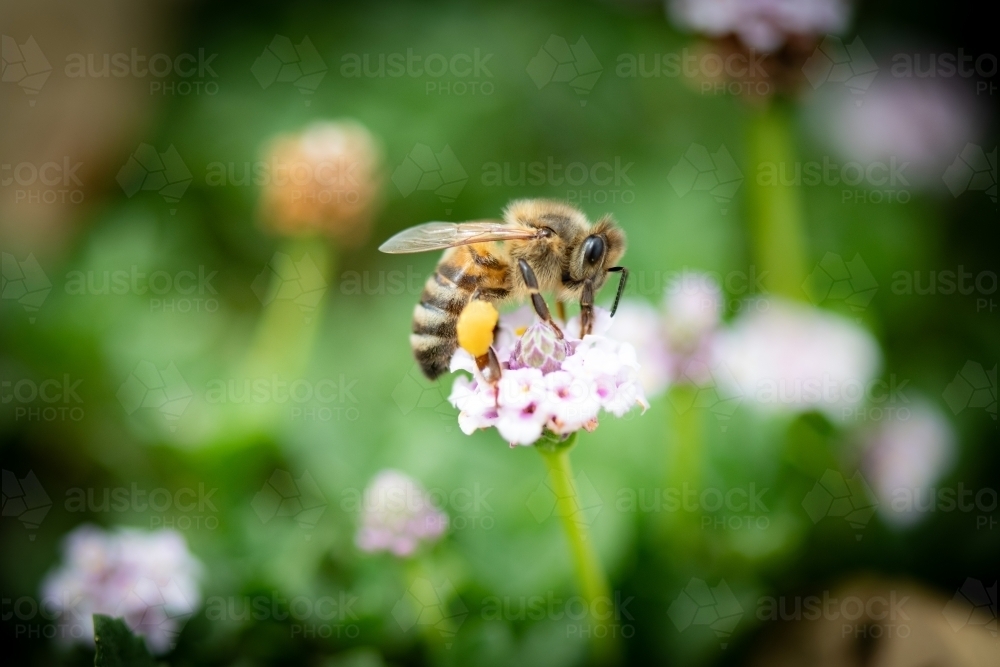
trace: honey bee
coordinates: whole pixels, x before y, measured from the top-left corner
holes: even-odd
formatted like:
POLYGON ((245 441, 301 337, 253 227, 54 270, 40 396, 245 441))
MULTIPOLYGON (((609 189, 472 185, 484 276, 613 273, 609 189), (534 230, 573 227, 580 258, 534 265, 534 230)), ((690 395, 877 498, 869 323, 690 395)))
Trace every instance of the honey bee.
MULTIPOLYGON (((541 292, 554 293, 561 317, 563 301, 580 300, 581 337, 592 330, 594 294, 604 285, 610 272, 620 272, 619 285, 612 312, 616 309, 627 280, 627 269, 616 264, 625 251, 625 234, 609 215, 592 224, 581 211, 563 203, 540 199, 513 200, 504 211, 502 221, 476 221, 461 223, 430 222, 401 231, 378 248, 387 254, 412 253, 445 249, 433 275, 427 280, 415 309, 410 344, 423 373, 432 381, 445 372, 458 345, 456 327, 460 315, 472 300, 482 300, 498 305, 530 299, 538 316, 562 336, 562 331, 552 317, 541 292)), ((480 368, 498 378, 500 368, 491 349, 488 358, 476 358, 480 368)))

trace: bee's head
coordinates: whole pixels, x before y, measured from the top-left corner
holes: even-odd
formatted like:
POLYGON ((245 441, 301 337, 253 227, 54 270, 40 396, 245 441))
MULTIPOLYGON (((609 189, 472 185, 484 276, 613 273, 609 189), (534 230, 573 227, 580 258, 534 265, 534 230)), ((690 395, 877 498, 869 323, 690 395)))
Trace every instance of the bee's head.
POLYGON ((599 289, 607 279, 609 269, 616 266, 625 251, 625 237, 623 232, 616 224, 610 216, 605 216, 596 223, 578 245, 571 249, 569 263, 571 278, 578 281, 589 279, 593 282, 595 290, 599 289))
POLYGON ((553 290, 557 284, 572 289, 580 288, 588 278, 596 291, 606 282, 610 269, 618 270, 616 265, 625 251, 625 235, 610 216, 605 216, 592 225, 581 211, 565 203, 541 199, 527 199, 512 201, 505 211, 505 219, 510 223, 536 228, 545 233, 531 244, 528 258, 544 286, 549 272, 554 283, 548 283, 553 290))

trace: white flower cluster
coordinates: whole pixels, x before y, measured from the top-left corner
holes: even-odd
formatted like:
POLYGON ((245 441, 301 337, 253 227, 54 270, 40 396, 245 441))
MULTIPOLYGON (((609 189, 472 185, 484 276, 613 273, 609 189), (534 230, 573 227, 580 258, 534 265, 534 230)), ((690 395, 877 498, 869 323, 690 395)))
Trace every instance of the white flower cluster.
POLYGON ((82 643, 93 643, 93 613, 121 617, 132 631, 144 637, 151 652, 161 655, 172 648, 185 622, 195 611, 200 603, 199 580, 203 565, 189 552, 183 536, 173 530, 146 532, 134 529, 121 529, 111 532, 85 524, 68 534, 63 543, 64 562, 47 576, 42 589, 43 599, 60 612, 61 636, 82 643))
POLYGON ((668 0, 668 10, 672 18, 679 26, 715 37, 734 34, 747 46, 761 51, 770 52, 778 50, 791 35, 815 35, 838 32, 844 28, 850 15, 850 4, 845 0, 668 0))
POLYGON ((639 378, 640 369, 633 346, 602 335, 611 326, 608 311, 595 307, 594 333, 579 339, 574 334, 579 332, 579 322, 574 318, 563 327, 565 338, 559 340, 550 326, 542 322, 527 323, 533 319, 528 308, 500 317, 500 331, 494 346, 503 372, 500 380, 493 386, 482 379, 470 354, 460 349, 452 359, 451 370, 467 370, 474 376, 456 378, 449 401, 460 410, 459 425, 467 435, 481 428, 496 427, 501 436, 513 445, 533 445, 547 430, 559 435, 567 435, 582 428, 591 431, 597 427, 599 411, 604 410, 620 417, 637 405, 648 407, 639 378))
POLYGON ((794 413, 817 409, 837 421, 863 403, 881 366, 881 352, 874 337, 851 320, 808 305, 775 298, 763 298, 742 302, 743 313, 729 324, 722 323, 722 290, 709 275, 686 272, 669 288, 662 310, 640 301, 623 302, 610 333, 634 345, 642 366, 642 379, 648 395, 658 394, 672 384, 686 384, 700 387, 715 386, 720 396, 734 397, 765 413, 794 413))
POLYGON ((879 502, 879 512, 888 523, 897 527, 905 527, 918 523, 934 505, 936 490, 933 486, 951 469, 956 457, 956 433, 941 411, 928 402, 917 399, 905 410, 896 410, 885 420, 864 431, 861 437, 863 452, 862 466, 866 477, 871 482, 879 502))
POLYGON ((818 409, 835 422, 861 406, 868 397, 882 362, 880 349, 874 337, 849 319, 805 304, 771 298, 750 303, 750 312, 736 320, 732 326, 720 333, 715 354, 752 405, 766 412, 800 412, 818 409))
POLYGON ((386 551, 400 557, 410 556, 423 543, 432 543, 443 535, 448 525, 448 516, 434 505, 426 490, 416 480, 401 472, 394 470, 383 470, 376 475, 364 491, 361 521, 355 542, 361 550, 371 553, 386 551))
POLYGON ((715 337, 720 325, 723 305, 721 287, 707 274, 684 272, 668 289, 661 311, 644 301, 630 300, 622 303, 611 327, 611 334, 632 344, 640 355, 641 377, 645 391, 652 396, 663 392, 669 384, 687 382, 700 385, 706 383, 713 360, 715 337))

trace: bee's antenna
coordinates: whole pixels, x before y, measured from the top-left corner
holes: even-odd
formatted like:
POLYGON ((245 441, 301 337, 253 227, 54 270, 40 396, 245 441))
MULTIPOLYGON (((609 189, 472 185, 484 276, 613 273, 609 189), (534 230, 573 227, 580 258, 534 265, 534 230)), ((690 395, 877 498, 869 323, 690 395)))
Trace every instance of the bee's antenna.
POLYGON ((608 268, 608 272, 617 272, 621 274, 616 295, 610 314, 612 317, 614 316, 624 291, 628 277, 628 268, 621 266, 617 266, 608 268))

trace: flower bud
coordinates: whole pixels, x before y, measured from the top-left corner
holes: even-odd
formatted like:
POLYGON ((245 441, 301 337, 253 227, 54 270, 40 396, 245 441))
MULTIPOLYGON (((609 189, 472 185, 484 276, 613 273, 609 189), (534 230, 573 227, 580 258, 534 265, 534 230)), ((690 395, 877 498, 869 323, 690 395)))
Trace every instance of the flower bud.
POLYGON ((557 335, 554 329, 544 322, 537 322, 528 328, 516 344, 509 364, 512 369, 528 367, 539 368, 544 374, 560 370, 562 363, 570 352, 568 343, 557 335))
POLYGON ((346 245, 358 245, 367 239, 381 183, 380 168, 380 153, 375 139, 363 125, 353 122, 317 122, 300 133, 279 136, 269 146, 266 157, 271 175, 262 191, 261 210, 264 224, 277 233, 291 236, 304 234, 323 233, 346 245))

